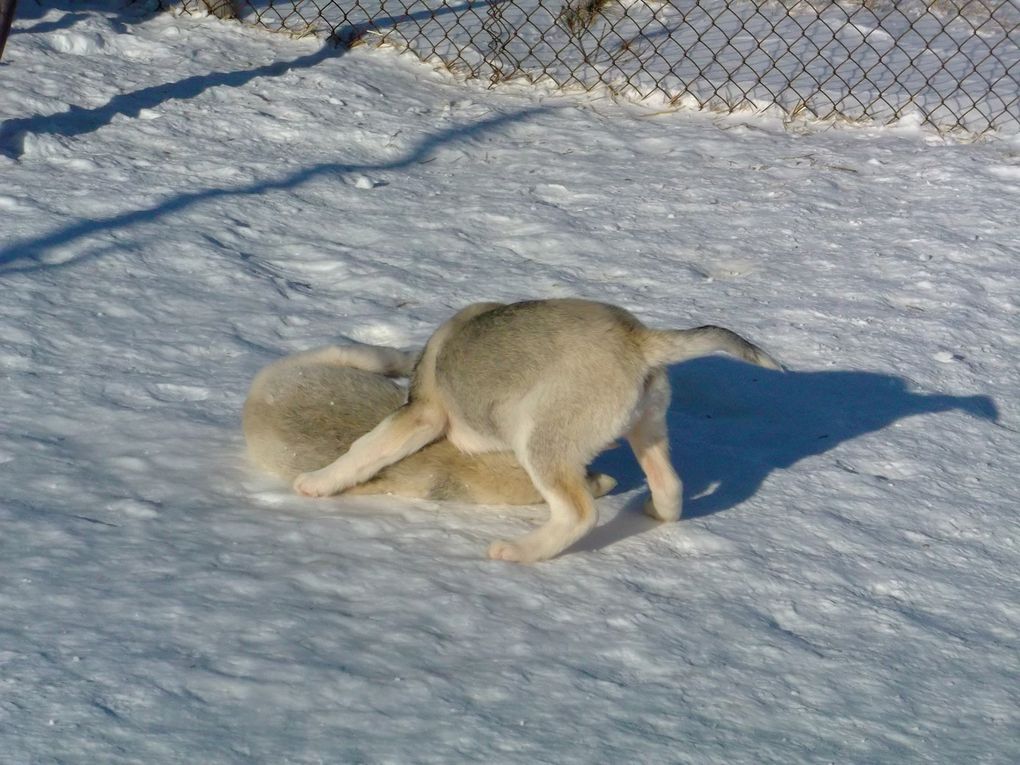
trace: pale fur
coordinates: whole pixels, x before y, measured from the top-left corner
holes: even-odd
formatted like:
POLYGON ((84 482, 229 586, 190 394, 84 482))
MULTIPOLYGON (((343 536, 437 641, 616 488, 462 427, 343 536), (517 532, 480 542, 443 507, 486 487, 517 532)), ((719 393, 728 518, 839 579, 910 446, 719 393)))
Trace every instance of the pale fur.
MULTIPOLYGON (((326 466, 349 449, 353 442, 406 402, 406 390, 382 376, 408 377, 419 354, 373 346, 328 347, 292 355, 270 364, 255 377, 244 405, 242 420, 249 456, 260 467, 291 482, 300 473, 326 466)), ((389 493, 402 496, 491 504, 535 504, 544 500, 511 452, 466 455, 442 439, 390 466, 370 480, 346 490, 348 494, 389 493)), ((608 475, 590 475, 587 486, 597 495, 605 494, 616 485, 608 475)))
POLYGON ((551 517, 543 526, 513 541, 495 541, 488 550, 491 558, 526 562, 551 558, 578 540, 596 524, 596 511, 585 481, 585 465, 620 436, 627 437, 649 482, 651 496, 646 511, 661 521, 677 520, 681 511, 682 484, 670 461, 665 417, 671 393, 664 365, 722 350, 755 365, 782 369, 768 354, 731 331, 716 327, 662 331, 649 329, 623 308, 583 300, 563 299, 510 304, 485 303, 469 306, 440 327, 428 342, 412 376, 409 402, 352 445, 349 451, 327 467, 298 476, 293 485, 298 492, 312 497, 332 494, 370 479, 380 470, 442 436, 467 453, 511 449, 549 505, 551 517))

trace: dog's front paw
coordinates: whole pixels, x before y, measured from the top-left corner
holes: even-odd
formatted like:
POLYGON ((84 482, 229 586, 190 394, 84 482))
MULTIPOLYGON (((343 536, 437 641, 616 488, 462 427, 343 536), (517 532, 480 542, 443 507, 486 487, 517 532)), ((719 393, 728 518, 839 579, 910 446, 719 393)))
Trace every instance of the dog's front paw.
POLYGON ((338 488, 330 478, 328 471, 321 470, 299 474, 293 483, 294 490, 301 495, 311 497, 319 497, 328 496, 337 493, 338 488))

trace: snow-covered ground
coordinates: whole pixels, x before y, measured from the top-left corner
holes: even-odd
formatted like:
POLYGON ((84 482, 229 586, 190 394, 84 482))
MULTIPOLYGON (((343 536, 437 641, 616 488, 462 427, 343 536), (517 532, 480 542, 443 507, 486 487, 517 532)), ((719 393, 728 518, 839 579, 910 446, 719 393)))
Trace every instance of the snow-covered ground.
POLYGON ((657 115, 592 97, 583 100, 520 87, 489 91, 390 52, 334 49, 209 20, 145 14, 135 5, 23 2, 0 72, 0 760, 4 763, 1013 763, 1020 760, 1020 368, 1020 145, 1014 138, 960 145, 914 129, 820 128, 787 133, 775 122, 685 113, 657 115), (343 339, 417 347, 456 308, 474 300, 581 295, 625 305, 655 327, 724 323, 761 343, 793 368, 784 376, 714 358, 674 368, 673 455, 687 486, 685 521, 660 527, 640 515, 641 477, 623 449, 599 459, 622 487, 599 503, 603 524, 571 553, 535 567, 485 561, 487 541, 529 528, 537 511, 459 507, 389 498, 306 500, 246 468, 238 410, 253 373, 280 354, 343 339))

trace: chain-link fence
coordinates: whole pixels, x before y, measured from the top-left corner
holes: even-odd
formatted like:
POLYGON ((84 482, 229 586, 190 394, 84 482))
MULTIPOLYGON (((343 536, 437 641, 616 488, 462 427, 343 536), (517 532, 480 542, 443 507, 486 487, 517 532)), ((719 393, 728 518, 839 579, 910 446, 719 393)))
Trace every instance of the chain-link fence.
POLYGON ((324 34, 344 45, 369 42, 397 44, 466 75, 496 82, 518 77, 589 89, 601 86, 622 95, 725 110, 779 108, 789 116, 886 122, 912 118, 945 130, 962 130, 975 135, 993 129, 1020 131, 1020 3, 1016 0, 417 0, 184 0, 186 11, 199 10, 295 34, 324 34))

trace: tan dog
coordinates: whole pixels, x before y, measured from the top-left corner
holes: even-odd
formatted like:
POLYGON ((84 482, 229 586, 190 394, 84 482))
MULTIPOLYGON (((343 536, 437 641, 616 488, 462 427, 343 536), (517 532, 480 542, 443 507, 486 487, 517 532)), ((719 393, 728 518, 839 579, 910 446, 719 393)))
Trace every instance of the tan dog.
MULTIPOLYGON (((255 377, 243 409, 242 421, 249 454, 258 466, 289 481, 302 472, 324 467, 348 450, 352 443, 405 403, 407 391, 382 375, 407 377, 411 372, 417 354, 373 346, 330 347, 289 356, 270 364, 255 377)), ((389 493, 401 496, 489 504, 532 504, 544 501, 527 474, 509 452, 470 455, 462 453, 443 438, 383 470, 371 480, 348 489, 347 494, 389 493)), ((608 475, 589 475, 586 485, 598 497, 616 486, 608 475)))
POLYGON ((469 306, 441 326, 430 338, 413 375, 408 403, 352 445, 349 451, 327 467, 298 476, 293 485, 298 492, 310 496, 329 495, 366 481, 389 465, 444 435, 466 454, 511 449, 549 505, 551 518, 536 530, 512 541, 495 541, 488 550, 491 558, 518 561, 535 561, 555 556, 596 525, 596 511, 585 478, 585 466, 620 435, 626 436, 648 480, 652 496, 645 512, 664 522, 680 517, 682 485, 670 462, 665 416, 671 394, 664 365, 722 350, 748 362, 775 369, 782 367, 762 350, 731 331, 717 327, 662 331, 649 329, 623 308, 583 300, 563 299, 509 304, 486 303, 469 306))

